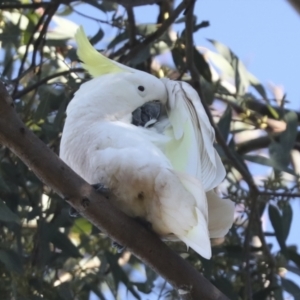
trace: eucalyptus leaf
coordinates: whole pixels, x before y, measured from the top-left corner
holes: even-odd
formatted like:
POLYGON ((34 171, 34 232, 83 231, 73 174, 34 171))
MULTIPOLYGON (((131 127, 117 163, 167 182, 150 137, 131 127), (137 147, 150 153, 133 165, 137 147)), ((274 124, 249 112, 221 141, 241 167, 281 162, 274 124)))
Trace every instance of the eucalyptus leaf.
POLYGON ((23 267, 21 259, 17 253, 15 251, 6 249, 0 249, 0 262, 2 262, 9 271, 21 274, 23 273, 23 267))
POLYGON ((291 111, 287 112, 284 116, 284 121, 285 121, 287 125, 286 129, 280 136, 280 143, 286 152, 289 158, 289 152, 293 149, 296 139, 297 135, 298 121, 298 117, 296 113, 291 111))
POLYGON ((295 175, 294 170, 291 169, 286 167, 282 167, 272 160, 266 157, 258 155, 243 155, 244 159, 252 162, 255 163, 271 167, 279 171, 282 171, 288 173, 292 175, 295 175))
POLYGON ((208 39, 209 42, 213 44, 217 51, 218 51, 231 65, 233 60, 236 56, 228 47, 221 43, 217 41, 210 39, 208 39))
POLYGON ((209 65, 208 64, 201 53, 195 48, 194 49, 194 61, 195 65, 199 72, 204 78, 206 80, 209 82, 212 82, 212 76, 209 65))
POLYGON ((11 222, 15 223, 20 224, 20 219, 16 214, 12 212, 6 204, 0 199, 0 221, 7 222, 11 222))
POLYGON ((283 289, 289 293, 290 294, 294 296, 294 299, 300 299, 300 287, 296 283, 291 280, 287 279, 283 277, 281 279, 283 287, 283 289))
POLYGON ((218 123, 218 127, 225 141, 227 141, 230 130, 230 126, 232 117, 232 111, 230 106, 228 105, 225 111, 220 119, 218 123))
POLYGON ((290 231, 291 223, 292 225, 293 212, 292 208, 289 202, 286 202, 282 208, 282 224, 283 240, 284 238, 285 242, 288 237, 290 231))
POLYGON ((58 248, 65 252, 68 256, 76 258, 79 257, 81 257, 81 255, 78 248, 74 245, 66 235, 62 233, 58 230, 52 226, 49 232, 50 236, 49 237, 50 242, 51 242, 58 248))
POLYGON ((282 224, 282 217, 277 207, 271 204, 269 204, 268 211, 270 220, 275 232, 276 238, 282 250, 285 250, 286 248, 285 241, 286 239, 284 230, 282 224))

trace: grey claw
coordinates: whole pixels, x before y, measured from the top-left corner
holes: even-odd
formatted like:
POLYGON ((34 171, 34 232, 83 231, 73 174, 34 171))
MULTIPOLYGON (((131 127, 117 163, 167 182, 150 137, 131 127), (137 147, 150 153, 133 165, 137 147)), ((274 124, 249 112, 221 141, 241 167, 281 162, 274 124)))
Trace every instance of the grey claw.
POLYGON ((105 198, 109 199, 110 193, 110 189, 109 189, 102 184, 100 183, 96 183, 98 184, 92 184, 92 187, 98 192, 102 194, 105 198))
POLYGON ((112 241, 112 247, 116 248, 118 253, 122 253, 126 247, 123 246, 114 241, 112 241))
POLYGON ((77 210, 72 207, 70 207, 69 210, 69 215, 74 218, 81 216, 80 215, 77 210))
POLYGON ((152 223, 148 221, 143 218, 139 217, 135 217, 134 219, 140 224, 144 227, 149 230, 152 230, 152 223))

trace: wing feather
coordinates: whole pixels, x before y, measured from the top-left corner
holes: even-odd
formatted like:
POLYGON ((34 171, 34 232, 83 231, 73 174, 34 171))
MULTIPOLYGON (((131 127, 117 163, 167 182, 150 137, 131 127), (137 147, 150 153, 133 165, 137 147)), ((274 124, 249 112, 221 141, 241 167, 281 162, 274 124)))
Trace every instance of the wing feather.
POLYGON ((166 79, 163 79, 167 89, 168 95, 168 103, 167 110, 168 116, 171 126, 165 130, 165 134, 173 137, 170 142, 166 145, 166 154, 173 166, 176 170, 186 172, 199 179, 202 183, 205 191, 211 190, 219 184, 225 177, 225 169, 218 154, 213 145, 215 138, 214 132, 197 92, 189 85, 183 82, 177 82, 166 79))

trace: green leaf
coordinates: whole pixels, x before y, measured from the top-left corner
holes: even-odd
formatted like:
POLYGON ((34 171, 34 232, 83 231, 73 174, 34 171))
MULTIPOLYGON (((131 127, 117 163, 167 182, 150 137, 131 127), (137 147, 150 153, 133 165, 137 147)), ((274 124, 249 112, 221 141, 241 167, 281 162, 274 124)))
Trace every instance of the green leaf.
POLYGON ((201 75, 209 82, 212 82, 212 76, 209 65, 208 64, 201 53, 194 47, 194 62, 196 67, 200 74, 201 75))
POLYGON ((299 269, 300 267, 300 254, 297 253, 296 250, 295 250, 290 247, 288 248, 287 248, 286 252, 288 259, 294 262, 298 267, 299 269))
POLYGON ((248 78, 250 83, 262 97, 266 102, 269 102, 267 98, 267 95, 265 89, 258 79, 252 74, 249 71, 248 73, 248 78))
POLYGON ((291 111, 284 115, 284 121, 285 121, 287 125, 286 129, 280 136, 280 143, 284 148, 285 154, 286 152, 289 158, 289 152, 292 150, 296 140, 297 134, 298 121, 298 117, 296 113, 291 111))
POLYGON ((68 255, 75 258, 80 257, 81 257, 81 255, 78 249, 69 239, 67 235, 62 233, 52 226, 49 226, 53 228, 51 228, 49 239, 55 246, 63 251, 68 255))
POLYGON ((20 220, 18 216, 10 210, 8 206, 1 200, 0 201, 0 220, 6 222, 12 222, 20 224, 20 220))
POLYGON ((287 237, 288 237, 292 221, 293 213, 293 211, 289 202, 286 202, 283 207, 282 210, 282 225, 283 237, 286 242, 287 237))
POLYGON ((232 63, 233 58, 237 56, 228 48, 228 47, 221 43, 217 41, 210 39, 208 39, 209 42, 213 44, 216 49, 228 62, 232 63))
POLYGON ((100 3, 97 2, 97 0, 86 0, 85 2, 99 9, 103 12, 105 13, 109 12, 116 11, 118 7, 117 3, 112 2, 108 1, 103 1, 100 3))
POLYGON ((73 233, 77 233, 80 234, 85 233, 87 235, 91 234, 92 230, 92 225, 89 221, 84 218, 77 218, 74 223, 71 229, 72 234, 73 233))
POLYGON ((98 31, 90 40, 90 42, 93 46, 94 45, 100 41, 101 41, 104 36, 104 33, 102 29, 100 27, 98 31))
POLYGON ((0 249, 0 261, 4 264, 8 271, 9 271, 21 274, 23 271, 23 269, 22 262, 18 254, 12 250, 2 249, 0 249))
POLYGON ((225 141, 227 141, 230 130, 230 126, 232 117, 232 111, 230 106, 228 105, 225 111, 219 121, 217 125, 225 141))
POLYGON ((206 80, 202 77, 200 77, 200 82, 202 90, 202 92, 204 99, 201 100, 204 101, 209 105, 210 105, 213 103, 216 90, 216 87, 214 83, 211 83, 206 80))
POLYGON ((237 300, 239 299, 237 295, 234 290, 232 283, 227 278, 223 277, 216 277, 212 282, 218 289, 226 295, 229 299, 233 300, 237 300))
POLYGON ((270 158, 273 162, 274 167, 275 167, 280 170, 280 169, 284 170, 288 165, 290 160, 289 159, 289 154, 286 153, 286 150, 283 144, 280 144, 274 141, 269 145, 269 150, 270 158))
POLYGON ((245 67, 243 63, 236 57, 235 57, 232 64, 235 72, 235 81, 236 91, 237 95, 244 95, 246 92, 249 86, 248 72, 245 67))
POLYGON ((280 117, 278 113, 271 105, 267 104, 267 107, 272 116, 276 119, 279 119, 280 117))
POLYGON ((120 43, 128 39, 129 38, 128 31, 126 30, 116 36, 112 41, 108 44, 107 49, 110 49, 114 47, 120 43))
POLYGON ((136 26, 137 35, 138 34, 142 36, 145 37, 153 33, 157 30, 158 26, 158 25, 154 23, 150 23, 148 24, 141 24, 136 26))
POLYGON ((283 295, 283 291, 281 287, 277 287, 279 288, 275 289, 273 293, 274 297, 275 300, 284 300, 283 295))
POLYGON ((223 56, 218 53, 205 49, 205 56, 208 57, 209 61, 218 69, 220 70, 222 78, 230 78, 234 77, 234 71, 232 66, 223 56))
POLYGON ((280 166, 270 159, 262 156, 256 155, 257 156, 251 155, 243 155, 244 159, 255 163, 267 166, 272 167, 277 170, 280 171, 286 172, 292 175, 295 175, 294 170, 292 170, 292 169, 280 166))
POLYGON ((183 71, 186 67, 186 64, 183 58, 184 56, 181 50, 181 49, 176 46, 171 50, 173 60, 176 67, 179 71, 183 71))
POLYGON ((264 300, 268 299, 267 297, 269 296, 272 291, 274 291, 280 287, 268 287, 266 288, 265 288, 253 294, 253 295, 252 299, 255 300, 264 300))
POLYGON ((289 293, 290 294, 294 296, 294 299, 300 299, 300 287, 292 281, 288 279, 284 278, 281 278, 283 289, 289 293))
POLYGON ((282 227, 282 217, 277 207, 271 204, 269 204, 268 211, 270 220, 275 232, 276 238, 282 250, 284 250, 286 249, 284 231, 282 227))

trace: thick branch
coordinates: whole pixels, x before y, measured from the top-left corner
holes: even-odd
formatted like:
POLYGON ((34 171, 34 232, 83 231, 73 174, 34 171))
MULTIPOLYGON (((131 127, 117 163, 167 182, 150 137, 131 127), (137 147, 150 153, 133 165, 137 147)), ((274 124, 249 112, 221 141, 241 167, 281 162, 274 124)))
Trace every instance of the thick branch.
POLYGON ((300 15, 300 0, 287 0, 294 8, 300 15))
POLYGON ((169 248, 155 235, 117 209, 105 198, 100 195, 87 183, 58 158, 48 147, 29 130, 27 129, 14 110, 12 98, 8 94, 3 84, 0 82, 0 139, 3 144, 8 147, 27 164, 27 165, 42 181, 54 189, 57 193, 63 197, 78 211, 91 222, 114 240, 120 244, 127 247, 133 253, 157 272, 178 290, 187 290, 192 299, 214 300, 227 298, 199 273, 187 262, 169 248))

